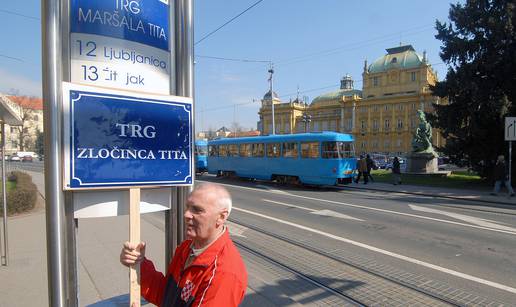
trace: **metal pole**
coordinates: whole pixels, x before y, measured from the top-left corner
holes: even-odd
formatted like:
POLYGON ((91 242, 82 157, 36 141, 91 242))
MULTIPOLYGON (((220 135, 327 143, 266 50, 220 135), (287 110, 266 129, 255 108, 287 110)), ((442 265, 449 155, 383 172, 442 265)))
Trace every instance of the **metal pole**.
MULTIPOLYGON (((193 0, 178 0, 174 2, 174 25, 175 77, 175 95, 189 97, 194 97, 193 68, 194 63, 193 40, 193 0)), ((172 201, 171 208, 166 215, 166 263, 168 264, 177 245, 184 240, 184 222, 183 218, 186 199, 190 191, 191 187, 179 187, 172 190, 172 201)), ((191 136, 195 131, 193 125, 192 124, 191 136)), ((194 113, 195 104, 191 108, 194 113)), ((193 151, 193 143, 191 147, 193 151)))
POLYGON ((62 54, 61 9, 59 0, 42 0, 42 61, 43 65, 42 74, 43 85, 45 148, 45 192, 47 247, 48 285, 49 306, 66 306, 66 287, 65 232, 64 195, 62 191, 61 142, 61 125, 60 110, 62 73, 62 54))
POLYGON ((272 121, 272 135, 276 134, 275 133, 275 108, 274 104, 273 87, 273 75, 274 71, 272 62, 271 62, 269 71, 268 71, 270 74, 269 82, 270 80, 270 85, 271 103, 272 121))
POLYGON ((1 155, 2 163, 2 189, 3 211, 3 254, 2 256, 3 260, 2 265, 7 266, 8 264, 8 242, 7 219, 7 195, 6 184, 5 161, 5 124, 3 121, 1 124, 1 137, 2 151, 1 155))
POLYGON ((512 178, 512 141, 509 141, 509 184, 512 185, 511 176, 512 178))

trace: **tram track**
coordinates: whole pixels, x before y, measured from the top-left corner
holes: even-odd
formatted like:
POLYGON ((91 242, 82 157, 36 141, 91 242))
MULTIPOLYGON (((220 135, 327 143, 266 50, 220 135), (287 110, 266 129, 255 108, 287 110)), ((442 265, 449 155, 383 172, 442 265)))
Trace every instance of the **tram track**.
MULTIPOLYGON (((455 306, 467 306, 467 304, 417 286, 407 283, 402 280, 374 270, 363 265, 361 265, 353 261, 348 261, 340 257, 335 256, 303 243, 272 232, 265 229, 236 220, 232 218, 229 221, 235 224, 260 233, 272 238, 303 249, 315 254, 349 267, 359 270, 365 274, 371 275, 399 286, 416 292, 423 296, 431 298, 440 302, 446 305, 455 306)), ((278 261, 267 255, 255 250, 243 243, 236 241, 235 244, 247 250, 252 250, 252 253, 276 264, 295 272, 299 275, 307 275, 295 269, 291 268, 287 265, 278 261)), ((363 306, 368 306, 368 304, 350 296, 337 289, 333 289, 329 285, 321 284, 325 288, 332 289, 332 292, 336 291, 341 295, 363 306)), ((315 280, 318 285, 322 283, 316 280, 315 280)), ((307 278, 313 281, 313 278, 309 277, 307 278)))
POLYGON ((235 245, 251 254, 255 256, 266 260, 274 265, 292 273, 307 282, 317 287, 329 292, 334 295, 347 301, 356 306, 367 306, 367 305, 352 297, 348 295, 343 294, 340 290, 324 284, 309 276, 303 273, 296 269, 290 267, 260 252, 255 250, 243 243, 239 242, 234 242, 235 245))

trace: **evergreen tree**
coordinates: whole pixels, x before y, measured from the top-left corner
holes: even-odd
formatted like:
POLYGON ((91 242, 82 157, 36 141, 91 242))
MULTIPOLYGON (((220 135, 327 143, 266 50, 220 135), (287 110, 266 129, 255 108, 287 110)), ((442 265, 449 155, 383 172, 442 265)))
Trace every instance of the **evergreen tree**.
POLYGON ((446 145, 441 150, 455 163, 461 165, 468 164, 483 177, 490 177, 497 155, 508 153, 507 144, 504 140, 504 117, 515 116, 516 88, 516 27, 515 2, 510 0, 468 0, 463 4, 452 4, 449 13, 449 22, 436 22, 437 37, 442 43, 440 57, 449 66, 445 80, 432 87, 433 94, 447 100, 448 104, 435 105, 436 114, 429 114, 429 119, 434 127, 439 128, 447 140, 446 145))

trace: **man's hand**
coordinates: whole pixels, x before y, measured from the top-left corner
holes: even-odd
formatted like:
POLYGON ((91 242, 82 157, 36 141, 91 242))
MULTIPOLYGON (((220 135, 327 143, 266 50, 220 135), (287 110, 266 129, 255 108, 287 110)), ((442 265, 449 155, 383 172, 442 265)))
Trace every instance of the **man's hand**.
POLYGON ((120 254, 120 263, 128 267, 137 263, 138 263, 144 259, 145 255, 145 242, 141 242, 138 244, 134 244, 126 241, 124 244, 120 254))

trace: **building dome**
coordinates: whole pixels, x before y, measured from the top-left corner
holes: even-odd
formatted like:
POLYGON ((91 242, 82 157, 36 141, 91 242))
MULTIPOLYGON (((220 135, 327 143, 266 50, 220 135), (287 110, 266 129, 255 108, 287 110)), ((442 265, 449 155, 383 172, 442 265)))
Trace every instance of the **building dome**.
POLYGON ((386 49, 387 54, 379 58, 370 65, 368 69, 368 73, 375 73, 384 72, 391 69, 408 69, 415 68, 419 67, 426 62, 425 58, 415 52, 414 48, 410 45, 406 45, 393 48, 386 49))
MULTIPOLYGON (((270 90, 263 96, 263 100, 271 100, 271 92, 270 90)), ((273 96, 275 100, 279 100, 279 97, 277 93, 273 91, 273 96)))
POLYGON ((362 98, 362 91, 353 89, 354 81, 350 75, 345 75, 341 80, 341 85, 340 90, 323 94, 315 98, 311 103, 314 104, 333 101, 334 102, 342 101, 344 97, 352 97, 356 95, 362 98))

